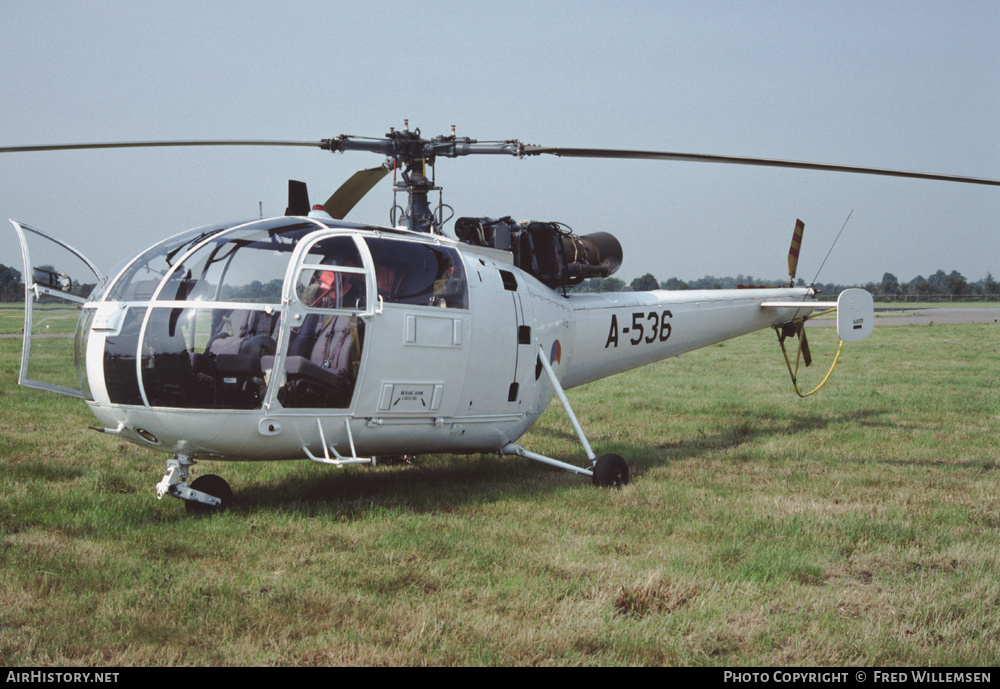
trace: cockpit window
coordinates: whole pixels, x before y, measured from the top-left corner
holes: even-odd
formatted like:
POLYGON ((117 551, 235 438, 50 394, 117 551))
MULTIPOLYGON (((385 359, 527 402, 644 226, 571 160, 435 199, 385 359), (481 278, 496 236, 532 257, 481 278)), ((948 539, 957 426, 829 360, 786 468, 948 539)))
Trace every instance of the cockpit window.
POLYGON ((279 403, 286 408, 347 408, 353 397, 363 349, 365 324, 359 315, 366 310, 368 281, 358 244, 353 237, 341 235, 321 239, 309 247, 298 269, 295 286, 295 296, 309 311, 299 323, 291 327, 284 372, 277 396, 279 403))
POLYGON ((234 232, 228 232, 210 241, 185 259, 169 277, 159 295, 157 300, 178 301, 217 301, 274 304, 280 303, 282 284, 289 257, 297 242, 306 232, 315 230, 315 226, 306 222, 269 229, 247 229, 234 232))
POLYGON ((310 247, 299 270, 296 283, 296 295, 300 302, 309 308, 365 311, 367 304, 367 282, 360 253, 352 237, 338 236, 320 240, 310 247))
MULTIPOLYGON (((131 261, 108 291, 107 299, 111 301, 149 301, 160 282, 167 273, 175 260, 198 241, 212 234, 226 229, 228 224, 194 229, 163 241, 151 247, 131 261)), ((110 274, 114 276, 119 270, 110 274)))
POLYGON ((381 238, 366 239, 374 263, 379 297, 386 303, 391 303, 452 308, 468 308, 468 288, 460 255, 454 248, 381 238))
MULTIPOLYGON (((145 327, 141 348, 141 380, 149 404, 154 407, 252 409, 262 406, 273 363, 280 324, 280 313, 245 309, 167 308, 154 308, 145 327)), ((123 366, 134 371, 134 359, 126 355, 136 350, 133 343, 124 349, 125 357, 118 363, 116 355, 122 353, 109 345, 105 350, 105 371, 112 402, 117 394, 123 403, 142 403, 134 399, 139 390, 132 391, 128 375, 112 390, 112 375, 122 372, 123 366)))

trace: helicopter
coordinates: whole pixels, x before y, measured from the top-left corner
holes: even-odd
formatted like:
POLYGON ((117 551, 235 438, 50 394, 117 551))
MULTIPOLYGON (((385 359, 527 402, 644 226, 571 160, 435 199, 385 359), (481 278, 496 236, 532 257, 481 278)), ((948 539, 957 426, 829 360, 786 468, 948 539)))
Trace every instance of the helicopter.
POLYGON ((579 385, 766 328, 798 340, 799 357, 811 364, 804 325, 808 319, 835 309, 840 346, 866 338, 875 326, 872 296, 862 289, 845 289, 832 310, 813 287, 793 286, 804 224, 796 222, 788 258, 789 280, 785 286, 714 290, 584 293, 569 291, 586 279, 610 277, 623 263, 622 244, 607 231, 578 235, 560 222, 470 216, 456 218, 451 236, 443 231, 453 214, 434 178, 437 160, 471 155, 666 160, 807 169, 1000 186, 999 180, 830 164, 658 151, 545 147, 512 140, 482 142, 454 134, 426 138, 407 124, 376 138, 343 135, 319 141, 161 141, 4 147, 0 153, 162 146, 301 146, 336 152, 359 151, 382 155, 382 165, 355 173, 323 204, 311 205, 305 183, 291 180, 284 216, 201 226, 162 240, 107 273, 66 242, 12 219, 21 246, 25 280, 25 325, 19 384, 84 399, 100 424, 89 428, 171 456, 155 494, 183 499, 189 513, 217 512, 233 504, 233 491, 223 478, 209 473, 188 483, 190 468, 199 460, 234 461, 307 460, 335 466, 376 465, 380 458, 442 453, 515 455, 589 478, 597 486, 621 487, 629 482, 629 464, 618 454, 595 455, 564 391, 579 385), (33 333, 33 317, 51 303, 66 301, 79 310, 74 339, 75 378, 57 383, 40 380, 29 359, 40 335, 33 333), (555 397, 566 412, 587 458, 583 465, 535 453, 518 443, 555 397), (389 226, 346 221, 348 212, 390 172, 395 177, 389 226), (78 294, 83 280, 53 265, 33 265, 29 243, 56 247, 94 276, 90 294, 78 294))

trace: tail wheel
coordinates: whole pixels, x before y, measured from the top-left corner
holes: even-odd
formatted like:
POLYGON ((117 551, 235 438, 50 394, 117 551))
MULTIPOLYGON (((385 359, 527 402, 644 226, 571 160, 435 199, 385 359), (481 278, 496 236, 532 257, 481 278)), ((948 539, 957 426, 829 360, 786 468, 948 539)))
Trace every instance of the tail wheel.
POLYGON ((606 454, 597 459, 593 471, 593 482, 595 486, 620 488, 628 483, 629 477, 629 472, 628 467, 625 461, 620 455, 614 454, 606 454))
POLYGON ((220 513, 232 505, 233 494, 228 482, 216 475, 205 475, 194 480, 190 485, 193 490, 197 490, 220 499, 222 503, 218 506, 212 506, 199 502, 190 500, 185 503, 188 514, 202 515, 220 513))

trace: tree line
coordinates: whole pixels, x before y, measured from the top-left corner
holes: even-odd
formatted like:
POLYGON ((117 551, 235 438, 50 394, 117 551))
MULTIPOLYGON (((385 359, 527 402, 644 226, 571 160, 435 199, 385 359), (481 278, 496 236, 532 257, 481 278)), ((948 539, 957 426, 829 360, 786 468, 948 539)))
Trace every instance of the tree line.
MULTIPOLYGON (((985 278, 975 281, 968 280, 957 271, 939 270, 928 277, 919 275, 907 282, 901 282, 894 274, 886 272, 878 283, 873 281, 860 285, 845 285, 833 283, 818 283, 814 286, 825 293, 837 293, 850 287, 860 287, 874 294, 888 299, 949 297, 954 298, 1000 299, 1000 285, 988 271, 985 278)), ((660 282, 649 272, 628 282, 616 277, 588 279, 574 288, 574 292, 599 292, 620 291, 627 287, 636 291, 714 289, 733 289, 740 285, 783 286, 787 280, 764 279, 742 274, 732 277, 718 277, 710 275, 687 281, 674 277, 660 282)), ((0 263, 0 301, 9 302, 23 301, 24 287, 21 272, 0 263)), ((272 293, 280 290, 280 283, 273 281, 267 284, 253 283, 246 288, 255 293, 272 293)), ((228 298, 247 299, 251 294, 228 295, 228 298)), ((74 288, 74 294, 93 285, 81 285, 74 288)), ((796 286, 807 286, 801 278, 796 281, 796 286)))
MULTIPOLYGON (((919 275, 907 282, 901 282, 894 274, 886 272, 879 282, 872 281, 862 284, 816 283, 815 287, 825 293, 836 293, 852 287, 859 287, 886 299, 950 297, 1000 300, 1000 285, 989 272, 983 279, 972 282, 955 270, 947 273, 942 269, 927 277, 919 275)), ((574 292, 605 292, 629 289, 636 291, 665 290, 734 289, 740 286, 784 286, 788 281, 784 279, 764 279, 742 274, 732 277, 720 277, 708 275, 698 279, 686 281, 674 276, 661 282, 649 272, 628 282, 615 277, 589 279, 574 288, 574 292)), ((800 277, 795 285, 801 287, 808 286, 800 277)))
POLYGON ((24 297, 24 286, 22 279, 21 272, 13 268, 0 264, 0 301, 4 302, 19 301, 23 301, 24 297))

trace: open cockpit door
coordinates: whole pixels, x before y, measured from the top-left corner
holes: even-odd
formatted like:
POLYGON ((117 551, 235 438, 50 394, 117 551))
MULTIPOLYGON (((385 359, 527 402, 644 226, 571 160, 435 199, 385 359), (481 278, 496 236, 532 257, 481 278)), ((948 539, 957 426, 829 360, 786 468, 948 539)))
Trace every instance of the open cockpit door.
POLYGON ((91 292, 105 284, 106 278, 95 264, 69 245, 38 230, 11 220, 20 242, 23 262, 25 291, 25 312, 23 345, 19 384, 75 397, 90 398, 84 358, 85 339, 96 310, 83 308, 91 292))

